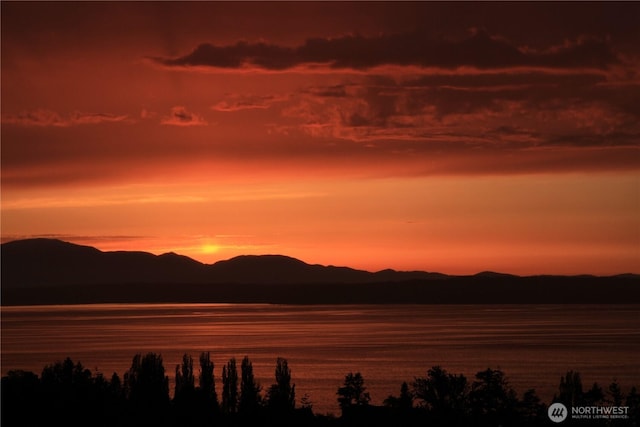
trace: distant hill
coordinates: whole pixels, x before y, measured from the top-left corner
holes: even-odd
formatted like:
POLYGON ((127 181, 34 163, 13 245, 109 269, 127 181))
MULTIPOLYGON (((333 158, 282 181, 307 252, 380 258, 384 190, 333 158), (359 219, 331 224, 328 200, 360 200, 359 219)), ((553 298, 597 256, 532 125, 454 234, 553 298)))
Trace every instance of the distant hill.
POLYGON ((92 247, 79 245, 53 239, 26 239, 0 245, 2 305, 27 304, 114 302, 230 302, 315 303, 416 303, 591 302, 599 303, 616 302, 640 302, 640 276, 631 274, 609 277, 577 276, 545 276, 521 277, 486 271, 473 276, 453 276, 419 271, 405 272, 386 270, 374 273, 345 267, 311 265, 291 257, 278 255, 242 256, 208 265, 174 253, 156 255, 144 252, 117 251, 104 252, 92 247))
POLYGON ((53 239, 28 239, 3 243, 0 248, 2 286, 7 289, 44 286, 149 283, 179 283, 183 284, 224 283, 278 284, 287 283, 360 283, 434 278, 447 276, 432 273, 420 272, 397 272, 390 269, 375 273, 343 267, 311 265, 297 259, 280 255, 245 255, 208 265, 174 253, 156 255, 145 252, 122 251, 104 252, 92 247, 79 245, 53 239))
POLYGON ((204 278, 205 266, 192 259, 174 254, 165 254, 158 256, 144 252, 128 252, 124 251, 104 252, 90 246, 83 246, 52 239, 29 239, 10 242, 1 245, 0 249, 2 288, 6 289, 40 287, 63 285, 85 285, 102 284, 175 282, 184 281, 191 282, 204 278))

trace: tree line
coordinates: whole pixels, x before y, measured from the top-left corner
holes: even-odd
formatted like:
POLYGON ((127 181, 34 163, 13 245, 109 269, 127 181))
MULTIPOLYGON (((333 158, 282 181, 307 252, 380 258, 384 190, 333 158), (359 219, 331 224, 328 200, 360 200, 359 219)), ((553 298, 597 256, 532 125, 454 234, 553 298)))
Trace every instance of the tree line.
MULTIPOLYGON (((175 368, 175 386, 172 398, 169 392, 169 380, 161 354, 151 353, 134 355, 131 366, 121 379, 117 372, 107 379, 100 373, 95 374, 70 358, 45 366, 40 376, 28 371, 14 370, 2 378, 2 426, 36 426, 55 424, 70 426, 172 426, 183 427, 252 425, 275 426, 471 426, 527 426, 550 425, 546 406, 531 388, 520 397, 508 382, 503 371, 489 368, 476 374, 473 382, 460 374, 451 374, 438 365, 429 369, 425 377, 416 377, 411 383, 403 382, 397 395, 388 396, 381 407, 373 405, 363 377, 359 372, 349 372, 335 394, 342 414, 338 417, 328 414, 315 414, 307 395, 298 402, 287 359, 277 357, 273 383, 265 389, 256 380, 250 359, 245 355, 238 368, 236 359, 232 358, 222 367, 221 388, 217 390, 213 363, 208 352, 201 353, 197 361, 199 368, 196 373, 193 357, 185 353, 175 368)), ((552 403, 560 402, 568 406, 628 406, 629 419, 589 421, 589 426, 638 425, 640 418, 640 395, 634 386, 626 394, 615 380, 605 389, 596 383, 585 390, 579 372, 569 371, 562 378, 552 403)))

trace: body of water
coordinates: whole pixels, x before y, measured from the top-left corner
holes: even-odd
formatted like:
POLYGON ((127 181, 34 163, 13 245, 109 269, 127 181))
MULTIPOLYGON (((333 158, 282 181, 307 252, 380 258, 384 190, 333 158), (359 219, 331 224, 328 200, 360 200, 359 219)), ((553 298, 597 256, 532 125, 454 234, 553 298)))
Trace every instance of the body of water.
POLYGON ((631 385, 640 386, 640 305, 394 305, 311 306, 244 304, 97 304, 93 305, 1 307, 2 375, 13 369, 29 370, 39 374, 44 366, 68 357, 108 377, 115 371, 122 378, 136 353, 161 352, 171 382, 184 352, 192 355, 197 375, 197 359, 201 351, 209 351, 215 364, 216 387, 220 393, 222 366, 233 356, 239 361, 247 354, 252 362, 257 379, 265 390, 273 383, 276 357, 288 359, 298 401, 307 394, 316 413, 339 413, 335 393, 349 372, 361 372, 374 404, 380 404, 390 394, 398 395, 402 382, 425 376, 430 367, 439 365, 452 373, 465 375, 472 383, 475 373, 487 368, 502 369, 520 396, 529 388, 535 388, 542 400, 548 403, 557 389, 560 378, 568 370, 580 371, 586 389, 596 382, 605 387, 616 377, 626 393, 631 385))

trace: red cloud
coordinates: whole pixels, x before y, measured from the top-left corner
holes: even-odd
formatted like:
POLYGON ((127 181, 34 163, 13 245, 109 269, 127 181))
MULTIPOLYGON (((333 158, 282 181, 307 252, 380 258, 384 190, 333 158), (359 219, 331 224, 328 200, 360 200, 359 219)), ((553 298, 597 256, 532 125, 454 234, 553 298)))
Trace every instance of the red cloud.
MULTIPOLYGON (((296 101, 282 110, 284 117, 299 121, 298 128, 315 137, 331 137, 355 141, 410 140, 427 142, 448 141, 452 144, 492 145, 497 144, 522 148, 542 145, 601 146, 637 146, 640 133, 640 112, 633 100, 638 95, 640 88, 635 81, 614 85, 607 84, 617 79, 616 72, 606 72, 599 70, 563 70, 520 68, 486 71, 472 69, 441 71, 433 74, 403 75, 394 77, 361 77, 359 82, 346 84, 304 89, 291 99, 296 101)), ((278 129, 290 132, 294 125, 278 129)))
POLYGON ((46 127, 50 126, 57 127, 66 127, 78 125, 97 124, 115 122, 122 122, 128 120, 128 115, 118 115, 107 113, 87 113, 76 111, 66 116, 62 116, 58 113, 47 109, 38 109, 30 111, 26 111, 19 114, 13 114, 3 115, 2 122, 6 124, 11 124, 21 126, 33 126, 46 127))
POLYGON ((164 125, 181 126, 200 126, 207 125, 207 123, 200 115, 190 112, 183 106, 175 106, 171 108, 171 112, 169 116, 165 116, 160 123, 164 125))
POLYGON ((216 111, 231 112, 244 110, 257 109, 265 109, 270 108, 273 104, 285 101, 289 98, 285 95, 256 95, 248 94, 244 95, 238 94, 228 94, 226 99, 220 101, 210 108, 216 111))

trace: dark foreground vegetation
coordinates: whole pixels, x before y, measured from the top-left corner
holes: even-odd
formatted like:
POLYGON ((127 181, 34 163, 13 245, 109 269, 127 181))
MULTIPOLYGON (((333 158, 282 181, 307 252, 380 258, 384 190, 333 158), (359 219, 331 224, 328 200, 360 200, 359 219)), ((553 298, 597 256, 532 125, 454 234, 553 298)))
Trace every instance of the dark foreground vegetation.
MULTIPOLYGON (((286 359, 277 358, 274 383, 264 390, 255 379, 251 361, 245 356, 238 367, 234 358, 222 367, 221 388, 216 388, 213 363, 208 352, 199 355, 199 369, 195 371, 193 358, 185 353, 181 364, 175 367, 175 388, 172 398, 169 392, 169 378, 166 374, 161 354, 134 355, 131 366, 122 379, 115 373, 109 378, 93 373, 69 358, 45 367, 40 376, 28 371, 11 371, 2 378, 2 426, 195 426, 499 426, 523 426, 556 425, 547 416, 547 405, 540 400, 532 388, 521 396, 509 385, 502 371, 489 369, 477 373, 471 382, 464 375, 452 374, 436 365, 424 377, 415 378, 411 384, 401 383, 398 396, 389 396, 381 407, 372 405, 361 373, 348 373, 336 394, 341 411, 340 416, 314 414, 312 405, 306 395, 299 400, 286 359)), ((553 400, 568 406, 628 406, 628 419, 573 420, 569 418, 561 425, 616 426, 638 426, 640 411, 640 395, 634 386, 625 393, 615 380, 605 389, 596 383, 585 390, 579 373, 570 371, 560 379, 558 391, 553 400)))

